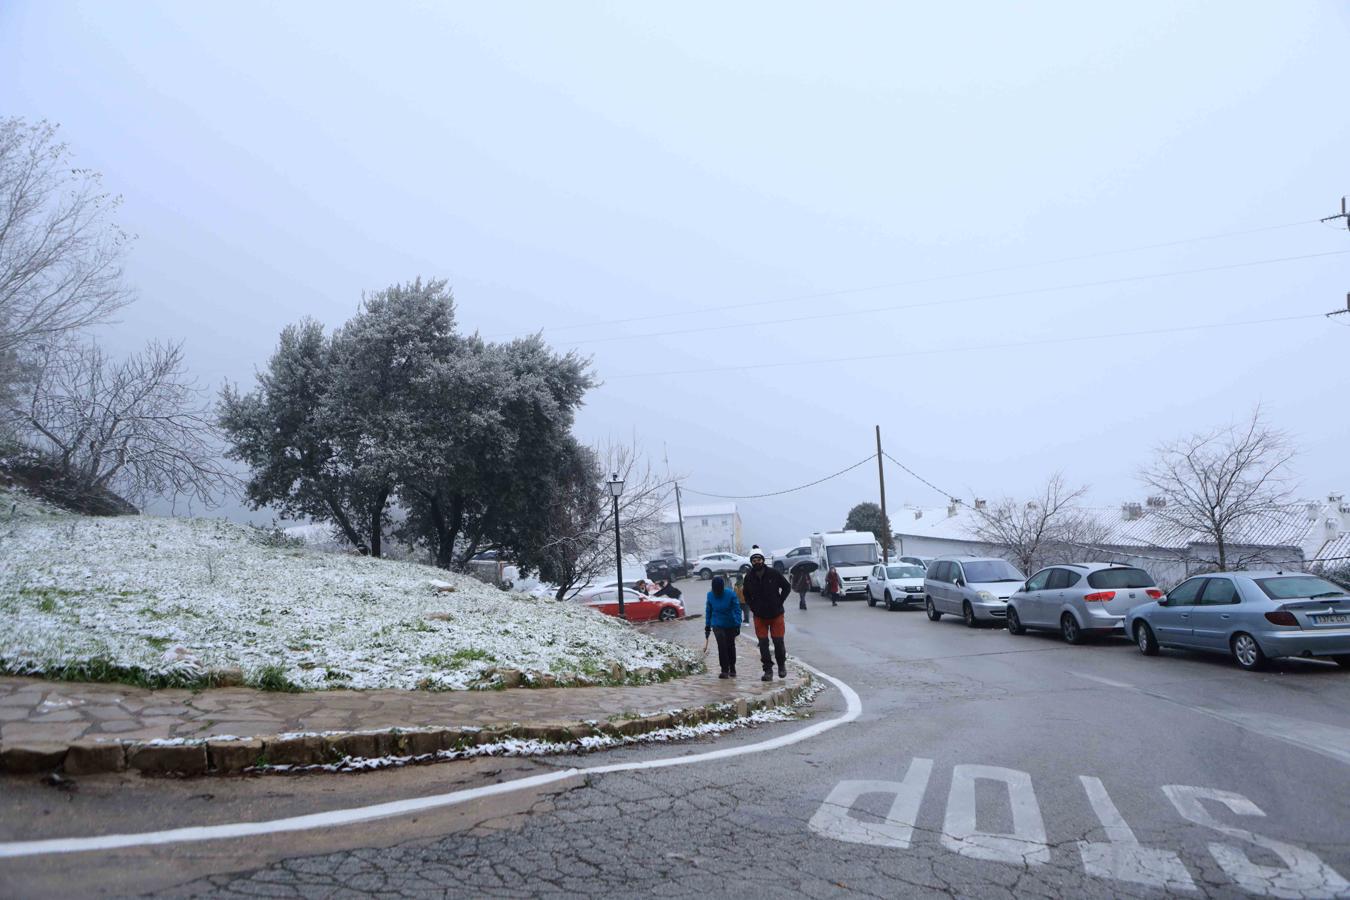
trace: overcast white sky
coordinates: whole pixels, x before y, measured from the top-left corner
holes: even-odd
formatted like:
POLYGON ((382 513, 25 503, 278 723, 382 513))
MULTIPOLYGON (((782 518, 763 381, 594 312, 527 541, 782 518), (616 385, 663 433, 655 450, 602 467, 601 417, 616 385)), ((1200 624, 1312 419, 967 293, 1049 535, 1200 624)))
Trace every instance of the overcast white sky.
MULTIPOLYGON (((1257 402, 1302 445, 1297 470, 1307 495, 1348 487, 1350 329, 1325 318, 1017 347, 991 345, 1318 314, 1344 305, 1350 274, 1349 235, 1318 223, 1350 188, 1350 121, 1345 114, 1345 47, 1350 44, 1350 8, 1341 2, 921 3, 175 3, 10 1, 0 4, 0 113, 56 120, 79 158, 126 198, 122 221, 139 236, 127 271, 141 298, 102 339, 120 351, 152 337, 186 338, 189 360, 205 382, 250 382, 285 324, 308 315, 337 326, 354 312, 362 292, 421 275, 450 279, 464 328, 499 338, 540 328, 557 346, 585 349, 605 383, 590 396, 577 426, 584 439, 637 437, 698 490, 739 495, 774 491, 818 478, 870 454, 877 423, 891 453, 946 491, 987 496, 1027 494, 1057 468, 1106 505, 1140 495, 1134 472, 1160 440, 1246 415, 1257 402), (1252 229, 1255 233, 1037 266, 1023 265, 1252 229), (1138 277, 1314 254, 1317 258, 1144 279, 1138 277)), ((783 547, 811 530, 840 526, 850 505, 877 497, 874 465, 781 499, 740 503, 748 541, 783 547)), ((886 479, 890 503, 943 503, 942 497, 892 467, 886 479)))

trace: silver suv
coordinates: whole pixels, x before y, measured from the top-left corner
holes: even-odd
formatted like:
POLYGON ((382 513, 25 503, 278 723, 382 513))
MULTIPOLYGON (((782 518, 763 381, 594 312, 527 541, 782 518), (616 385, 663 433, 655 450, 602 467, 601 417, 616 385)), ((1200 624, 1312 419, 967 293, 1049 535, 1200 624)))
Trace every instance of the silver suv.
POLYGON ((1007 608, 1007 627, 1011 634, 1022 634, 1029 629, 1058 630, 1069 644, 1079 644, 1089 634, 1125 634, 1123 624, 1130 609, 1163 597, 1153 578, 1142 568, 1110 563, 1084 563, 1053 566, 1040 570, 1013 594, 1007 608))
POLYGON ((946 613, 961 616, 967 626, 973 628, 983 621, 1002 622, 1006 615, 1007 599, 1025 582, 1025 576, 1004 559, 992 557, 939 557, 928 566, 924 583, 926 611, 929 619, 936 622, 946 613))

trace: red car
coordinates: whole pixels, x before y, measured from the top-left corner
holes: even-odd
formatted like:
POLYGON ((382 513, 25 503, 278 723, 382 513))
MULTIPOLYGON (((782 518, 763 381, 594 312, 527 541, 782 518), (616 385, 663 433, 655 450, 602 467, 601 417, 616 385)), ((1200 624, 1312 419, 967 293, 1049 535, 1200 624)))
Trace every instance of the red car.
MULTIPOLYGON (((653 620, 668 621, 684 617, 685 609, 681 600, 664 597, 653 597, 625 587, 624 592, 625 618, 630 621, 649 621, 653 620)), ((608 615, 618 616, 619 612, 617 589, 610 588, 594 594, 581 601, 587 606, 608 615)))

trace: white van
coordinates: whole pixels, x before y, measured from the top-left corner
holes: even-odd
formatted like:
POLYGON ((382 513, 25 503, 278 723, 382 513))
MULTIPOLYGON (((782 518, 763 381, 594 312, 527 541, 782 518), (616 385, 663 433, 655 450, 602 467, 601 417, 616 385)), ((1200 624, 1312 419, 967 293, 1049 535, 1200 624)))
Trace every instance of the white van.
POLYGON ((811 538, 812 558, 819 566, 812 574, 813 585, 817 591, 824 592, 828 571, 831 566, 835 567, 840 575, 844 597, 852 596, 861 599, 867 595, 867 579, 873 567, 880 561, 881 547, 871 532, 851 531, 814 533, 811 538))

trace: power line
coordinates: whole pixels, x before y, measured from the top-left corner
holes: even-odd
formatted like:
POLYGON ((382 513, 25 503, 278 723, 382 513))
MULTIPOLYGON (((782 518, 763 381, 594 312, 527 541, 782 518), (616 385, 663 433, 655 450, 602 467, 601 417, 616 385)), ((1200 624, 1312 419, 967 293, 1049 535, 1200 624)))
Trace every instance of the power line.
MULTIPOLYGON (((1133 276, 954 298, 878 306, 856 309, 837 310, 758 323, 758 327, 867 315, 877 313, 960 304, 995 299, 1000 299, 1107 286, 1151 280, 1222 271, 1348 254, 1350 249, 1287 257, 1276 258, 1133 276)), ((586 339, 570 343, 566 346, 578 346, 625 341, 650 337, 668 337, 732 329, 744 329, 747 324, 738 322, 698 326, 683 329, 586 339)))
MULTIPOLYGON (((978 345, 960 348, 964 352, 1010 349, 1033 346, 1042 346, 1121 338, 1154 336, 1167 334, 1325 318, 1323 313, 1313 313, 1290 316, 1142 330, 1104 333, 1057 338, 1049 338, 978 345)), ((945 347, 867 355, 855 355, 808 360, 802 360, 667 371, 649 371, 606 376, 605 381, 707 374, 718 374, 727 372, 828 364, 946 354, 953 352, 945 347)))
MULTIPOLYGON (((540 331, 553 332, 657 320, 703 313, 750 308, 834 297, 1015 271, 1081 261, 1115 255, 1119 255, 1255 234, 1318 223, 1323 220, 1314 219, 1182 239, 1159 243, 1098 251, 1076 255, 994 267, 967 272, 952 272, 914 279, 802 294, 770 299, 689 308, 657 313, 543 327, 540 331)), ((506 337, 516 335, 520 332, 500 332, 486 337, 506 337)))
POLYGON ((779 491, 753 495, 735 496, 718 494, 696 490, 688 487, 682 488, 687 492, 718 499, 733 500, 744 500, 759 499, 778 496, 795 492, 820 484, 843 475, 876 458, 876 454, 872 453, 852 465, 817 480, 795 487, 779 491))
POLYGON ((896 459, 887 452, 883 451, 884 457, 914 478, 946 498, 953 498, 957 496, 938 487, 930 481, 924 478, 896 459))

